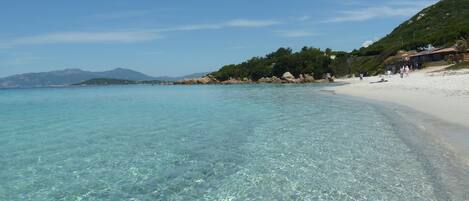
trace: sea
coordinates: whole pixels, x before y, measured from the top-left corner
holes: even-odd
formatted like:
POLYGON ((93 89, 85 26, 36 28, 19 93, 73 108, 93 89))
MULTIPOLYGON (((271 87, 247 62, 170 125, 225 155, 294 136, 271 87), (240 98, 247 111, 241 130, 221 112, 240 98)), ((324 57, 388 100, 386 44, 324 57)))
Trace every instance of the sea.
POLYGON ((469 200, 468 192, 453 193, 442 177, 439 169, 432 166, 445 161, 429 158, 428 146, 415 146, 417 140, 413 140, 408 136, 418 136, 416 129, 404 129, 394 111, 373 103, 335 94, 324 89, 330 86, 321 84, 301 85, 259 85, 163 86, 120 86, 20 89, 0 90, 0 200, 33 200, 208 200, 442 200, 469 200))

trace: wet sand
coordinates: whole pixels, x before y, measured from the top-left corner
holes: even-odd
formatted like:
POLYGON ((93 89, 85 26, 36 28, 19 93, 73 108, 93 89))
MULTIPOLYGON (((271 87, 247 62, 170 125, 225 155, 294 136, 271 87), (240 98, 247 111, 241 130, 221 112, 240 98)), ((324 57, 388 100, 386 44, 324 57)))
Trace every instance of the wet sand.
POLYGON ((442 200, 469 200, 469 151, 469 70, 455 71, 442 71, 446 66, 430 68, 412 73, 403 79, 397 75, 384 78, 389 82, 381 83, 370 83, 380 80, 380 77, 368 77, 361 81, 357 78, 337 80, 348 84, 326 88, 327 91, 331 91, 335 94, 360 100, 367 104, 374 104, 383 108, 383 112, 395 125, 396 131, 403 141, 421 157, 422 162, 426 164, 429 171, 435 176, 435 189, 445 189, 441 192, 447 192, 440 195, 442 200))
POLYGON ((412 73, 403 79, 396 75, 389 77, 384 77, 389 81, 384 83, 370 83, 381 79, 378 77, 369 77, 360 82, 359 78, 338 80, 349 84, 331 87, 326 90, 332 90, 337 94, 353 96, 407 107, 411 111, 416 112, 406 112, 409 114, 419 112, 427 115, 427 118, 421 117, 413 117, 408 119, 409 122, 415 124, 421 129, 433 135, 446 145, 454 152, 464 158, 466 164, 469 166, 469 71, 441 71, 445 66, 430 68, 412 73))

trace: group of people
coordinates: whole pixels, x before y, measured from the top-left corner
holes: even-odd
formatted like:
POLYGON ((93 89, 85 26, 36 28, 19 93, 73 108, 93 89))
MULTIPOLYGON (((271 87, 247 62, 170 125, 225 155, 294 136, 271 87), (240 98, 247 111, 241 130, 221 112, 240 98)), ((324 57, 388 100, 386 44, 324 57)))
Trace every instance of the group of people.
MULTIPOLYGON (((408 65, 404 65, 399 69, 399 73, 401 78, 408 77, 412 69, 412 67, 408 65)), ((394 73, 390 70, 387 70, 384 75, 382 75, 380 76, 381 80, 376 82, 371 82, 374 83, 378 83, 387 82, 389 81, 384 78, 386 77, 390 78, 393 74, 394 73)), ((364 79, 364 75, 362 72, 359 76, 360 80, 362 80, 364 79)))
POLYGON ((410 71, 410 67, 406 65, 407 66, 402 66, 400 69, 400 77, 403 78, 404 78, 404 74, 407 78, 409 75, 410 71))

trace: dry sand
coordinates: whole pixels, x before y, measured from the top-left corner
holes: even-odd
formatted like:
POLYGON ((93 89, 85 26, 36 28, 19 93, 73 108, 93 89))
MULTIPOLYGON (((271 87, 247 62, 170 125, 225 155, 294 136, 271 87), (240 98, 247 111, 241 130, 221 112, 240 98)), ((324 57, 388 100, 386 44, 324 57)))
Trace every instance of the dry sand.
POLYGON ((399 75, 394 75, 390 77, 384 77, 389 82, 370 84, 370 82, 380 81, 380 77, 368 77, 361 81, 357 78, 340 80, 338 81, 350 83, 350 84, 330 88, 337 93, 367 98, 370 99, 395 103, 407 106, 421 112, 429 114, 435 117, 446 121, 464 126, 469 128, 469 70, 465 70, 448 72, 433 72, 440 70, 445 67, 435 67, 411 73, 408 77, 401 79, 399 75))
POLYGON ((407 77, 402 78, 398 75, 393 75, 389 77, 383 76, 389 82, 371 84, 370 82, 380 81, 381 77, 368 77, 361 81, 357 78, 337 80, 349 84, 328 88, 336 93, 401 105, 411 109, 410 111, 417 111, 432 117, 433 118, 420 118, 417 116, 407 115, 407 121, 414 123, 423 130, 437 138, 441 142, 445 144, 458 155, 463 157, 466 164, 469 165, 469 70, 449 71, 441 71, 448 66, 441 66, 413 72, 407 77))

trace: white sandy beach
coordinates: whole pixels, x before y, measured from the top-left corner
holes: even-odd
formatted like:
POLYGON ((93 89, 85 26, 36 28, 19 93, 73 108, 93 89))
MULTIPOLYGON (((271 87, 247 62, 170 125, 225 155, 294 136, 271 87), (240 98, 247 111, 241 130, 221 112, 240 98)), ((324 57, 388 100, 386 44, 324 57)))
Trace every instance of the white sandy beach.
POLYGON ((362 97, 382 101, 386 101, 403 105, 410 107, 418 111, 426 113, 446 121, 462 125, 469 128, 469 70, 460 70, 460 71, 432 73, 445 67, 435 67, 411 73, 409 77, 400 78, 398 74, 384 78, 390 82, 370 84, 370 82, 374 82, 381 79, 377 77, 367 77, 361 82, 358 78, 339 80, 340 81, 350 83, 350 84, 333 88, 336 93, 362 97))
POLYGON ((424 113, 437 119, 460 128, 458 132, 449 131, 437 121, 427 122, 421 119, 415 121, 409 120, 415 122, 422 129, 433 134, 450 146, 453 150, 466 159, 466 163, 469 164, 469 132, 469 70, 434 72, 443 69, 448 66, 440 66, 412 72, 409 77, 400 78, 399 74, 384 78, 389 82, 371 84, 370 82, 378 81, 382 78, 376 77, 368 77, 361 81, 358 78, 337 80, 340 82, 345 82, 350 84, 330 88, 336 93, 402 105, 410 108, 416 111, 424 113))

